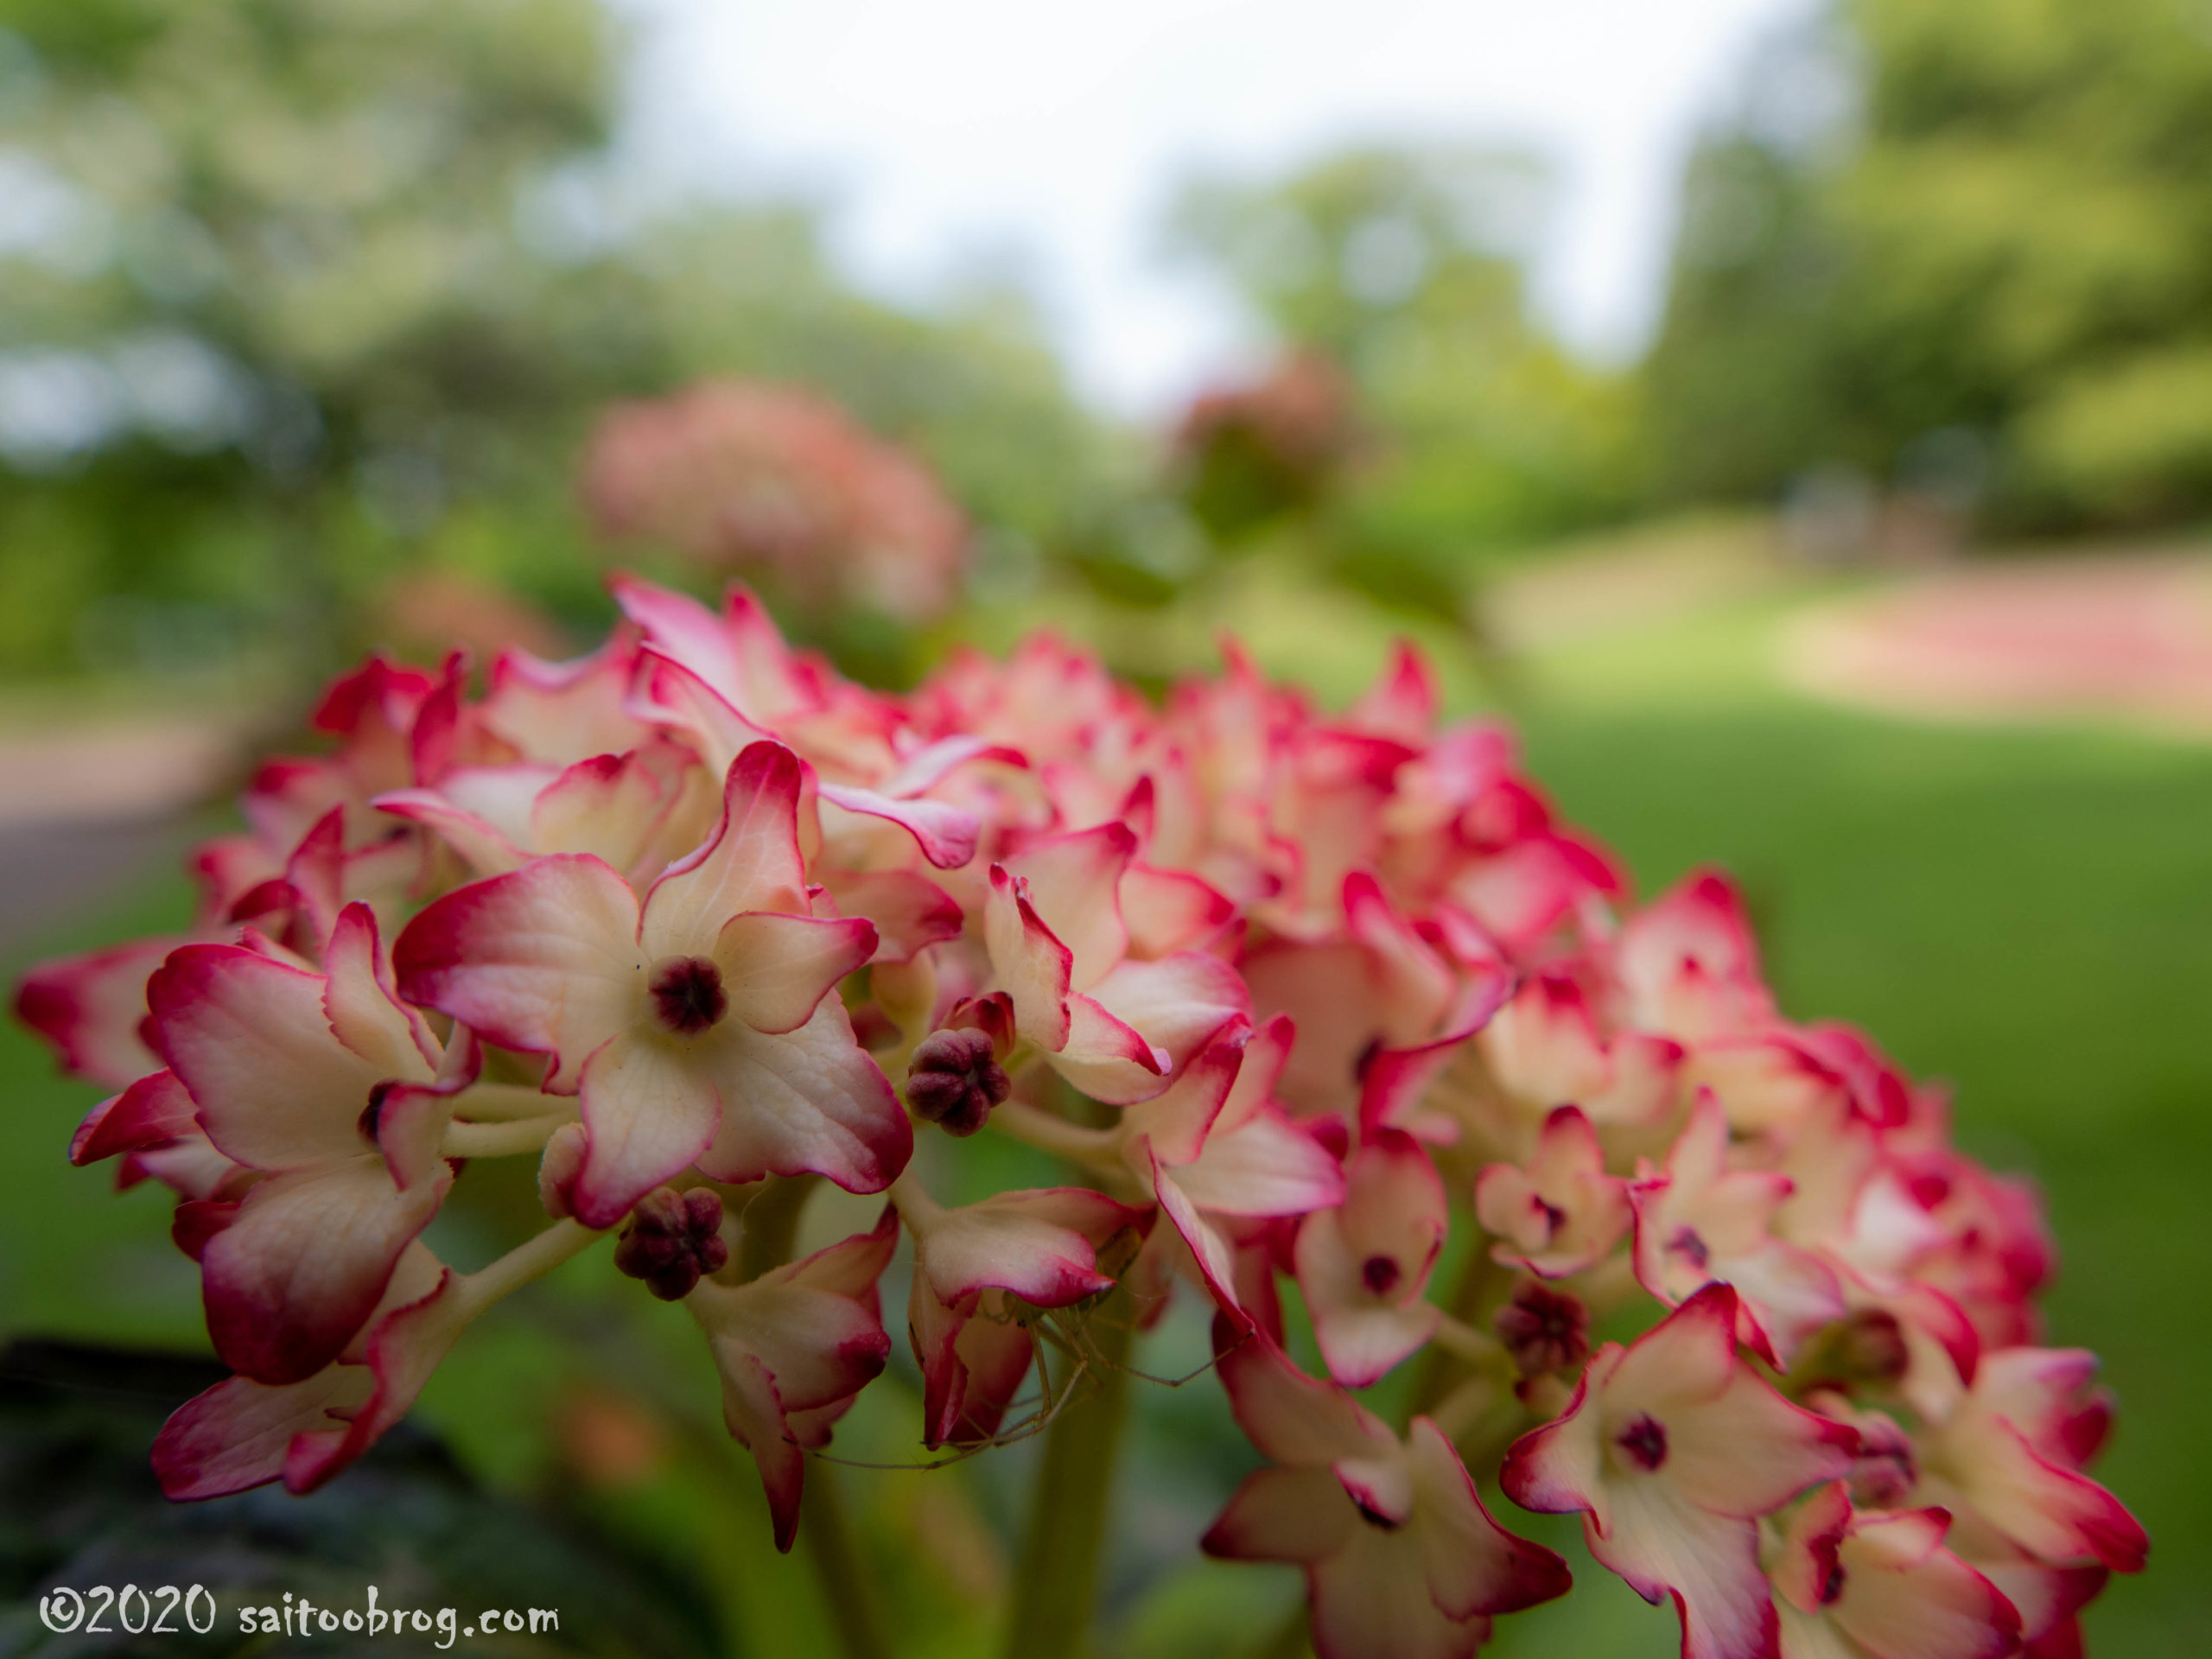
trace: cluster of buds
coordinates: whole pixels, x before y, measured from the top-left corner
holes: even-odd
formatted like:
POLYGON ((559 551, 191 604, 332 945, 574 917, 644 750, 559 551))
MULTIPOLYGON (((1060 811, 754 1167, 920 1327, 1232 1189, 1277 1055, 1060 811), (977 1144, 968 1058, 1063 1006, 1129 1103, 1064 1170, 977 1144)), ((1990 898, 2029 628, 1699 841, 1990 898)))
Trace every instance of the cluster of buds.
POLYGON ((715 381, 658 399, 618 404, 603 417, 591 440, 582 474, 585 502, 601 535, 618 541, 649 541, 674 549, 713 570, 753 573, 797 602, 819 611, 855 605, 913 624, 942 613, 958 594, 968 537, 964 518, 921 461, 862 429, 833 403, 798 388, 750 381, 715 381))
POLYGON ((205 899, 191 938, 147 940, 37 969, 18 1005, 76 1072, 114 1085, 71 1149, 176 1190, 175 1240, 200 1262, 212 1341, 236 1374, 176 1413, 154 1454, 172 1497, 326 1482, 396 1421, 470 1321, 507 1293, 619 1230, 616 1265, 694 1313, 721 1374, 726 1422, 759 1462, 780 1545, 795 1535, 808 1457, 889 1357, 877 1282, 905 1236, 913 1262, 908 1320, 931 1446, 986 1442, 1093 1319, 1152 1320, 1176 1294, 1205 1300, 1233 1414, 1265 1458, 1203 1540, 1213 1554, 1300 1565, 1323 1659, 1471 1654, 1500 1617, 1567 1589, 1562 1560, 1500 1523, 1473 1475, 1528 1510, 1579 1513, 1595 1559, 1678 1617, 1692 1659, 1976 1659, 2076 1652, 2080 1607, 2147 1548, 2136 1521, 2084 1471, 2109 1421, 2088 1354, 2044 1347, 2034 1300, 2053 1260, 2033 1196, 1951 1147, 1945 1103, 1849 1027, 1794 1022, 1775 1006, 1736 892, 1708 872, 1638 907, 1608 855, 1556 817, 1494 725, 1440 726, 1433 677, 1409 652, 1339 715, 1265 681, 1241 655, 1154 705, 1064 643, 1033 638, 1004 663, 961 654, 910 696, 878 696, 788 647, 756 601, 734 589, 723 609, 618 579, 623 624, 595 655, 559 665, 509 652, 475 690, 461 659, 430 675, 376 659, 332 688, 314 717, 331 752, 267 764, 245 795, 246 831, 196 855, 205 899), (469 1271, 439 1260, 422 1236, 471 1162, 532 1157, 548 1224, 512 1253, 469 1271), (1069 1184, 950 1204, 948 1172, 978 1132, 1008 1136, 1065 1160, 1069 1184), (817 1178, 887 1200, 873 1230, 793 1261, 773 1226, 817 1178))

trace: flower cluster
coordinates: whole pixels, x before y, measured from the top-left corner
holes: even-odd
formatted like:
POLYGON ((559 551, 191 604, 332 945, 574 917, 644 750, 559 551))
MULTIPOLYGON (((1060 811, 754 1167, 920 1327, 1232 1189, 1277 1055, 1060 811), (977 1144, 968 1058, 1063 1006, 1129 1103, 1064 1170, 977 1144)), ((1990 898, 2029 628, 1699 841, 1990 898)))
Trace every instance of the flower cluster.
POLYGON ((653 542, 673 548, 712 570, 752 573, 773 582, 778 591, 817 610, 856 605, 912 623, 940 614, 958 594, 968 536, 967 522, 925 466, 906 450, 870 435, 835 404, 804 390, 760 382, 727 380, 704 383, 664 398, 618 404, 604 416, 591 440, 583 470, 584 499, 601 533, 614 540, 653 542))
POLYGON ((210 1335, 234 1375, 176 1413, 154 1452, 173 1497, 326 1482, 399 1417, 468 1323, 503 1295, 610 1234, 614 1266, 693 1313, 720 1369, 727 1425, 758 1461, 782 1546, 795 1535, 808 1456, 889 1357, 877 1283, 905 1236, 914 1263, 907 1319, 932 1448, 997 1436, 1053 1345, 1079 1353, 1090 1321, 1150 1319, 1177 1294, 1207 1300, 1230 1408, 1264 1459, 1203 1540, 1213 1554, 1300 1565, 1323 1659, 1471 1654, 1500 1617, 1567 1589, 1563 1560, 1501 1525, 1470 1469, 1529 1510, 1579 1514, 1595 1559, 1678 1616, 1692 1659, 1962 1659, 2077 1651, 2076 1612, 2111 1572, 2143 1565, 2142 1529, 2084 1471, 2109 1421, 2086 1353, 2042 1347, 2034 1299, 2053 1262, 2033 1196, 1952 1148, 1942 1094, 1907 1079, 1860 1032, 1780 1012, 1734 889, 1710 873, 1636 907, 1607 854, 1559 820, 1494 725, 1439 726, 1433 679, 1410 652, 1341 715, 1265 681, 1242 656, 1154 706, 1064 643, 1033 638, 1004 663, 960 655, 911 696, 877 696, 788 648, 758 602, 734 589, 723 610, 618 579, 624 624, 595 655, 562 665, 505 653, 477 693, 460 658, 432 675, 375 660, 332 687, 314 717, 331 751, 264 766, 245 795, 246 831, 196 855, 205 899, 191 938, 149 940, 39 968, 18 1005, 73 1071, 114 1085, 71 1149, 176 1190, 175 1240, 200 1262, 210 1335), (423 1234, 471 1162, 533 1157, 548 1225, 512 1253, 469 1272, 437 1259, 423 1234), (978 1132, 1008 1135, 1065 1160, 1070 1184, 954 1204, 943 1173, 978 1132), (888 1199, 874 1229, 794 1261, 778 1229, 817 1178, 888 1199))

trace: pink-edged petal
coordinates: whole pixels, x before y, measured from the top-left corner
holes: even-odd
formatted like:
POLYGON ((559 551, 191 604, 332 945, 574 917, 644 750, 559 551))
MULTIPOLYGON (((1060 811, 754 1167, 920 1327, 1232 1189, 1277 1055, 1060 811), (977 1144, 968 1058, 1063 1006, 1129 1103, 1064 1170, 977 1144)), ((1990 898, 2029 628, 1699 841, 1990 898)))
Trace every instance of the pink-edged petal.
POLYGON ((1417 1300, 1406 1306, 1349 1306, 1314 1311, 1315 1335, 1332 1377, 1346 1387, 1363 1388, 1375 1383, 1431 1339, 1441 1319, 1440 1310, 1428 1302, 1417 1300))
MULTIPOLYGON (((1198 1211, 1177 1184, 1175 1173, 1163 1167, 1155 1155, 1149 1158, 1146 1172, 1161 1210, 1187 1248, 1206 1287, 1222 1309, 1241 1312, 1236 1284, 1234 1246, 1198 1211)), ((1149 1142, 1141 1141, 1137 1144, 1149 1154, 1149 1142)))
POLYGON ((561 855, 537 860, 521 870, 461 888, 433 903, 412 920, 396 943, 394 959, 400 994, 408 1002, 449 1014, 499 1046, 553 1057, 546 1087, 571 1093, 587 1057, 639 1017, 646 961, 637 945, 638 903, 626 881, 602 861, 585 855, 561 855))
POLYGON ((1394 643, 1390 662, 1376 681, 1345 713, 1348 724, 1413 745, 1425 745, 1433 730, 1440 700, 1435 672, 1418 646, 1402 639, 1394 643))
POLYGON ((1039 1306, 1062 1306, 1110 1287, 1114 1281, 1096 1270, 1096 1246, 1121 1228, 1133 1224, 1143 1213, 1088 1189, 1069 1187, 1001 1193, 982 1202, 916 1218, 918 1260, 939 1299, 956 1305, 987 1288, 1005 1289, 1039 1306))
POLYGON ((418 1013, 399 1001, 391 968, 383 953, 374 914, 366 904, 356 901, 346 906, 338 917, 325 953, 327 979, 323 1004, 331 1030, 341 1043, 391 1077, 425 1080, 435 1071, 444 1055, 418 1013))
POLYGON ((1452 1001, 1456 983, 1451 969, 1409 925, 1371 874, 1358 870, 1344 879, 1343 902, 1350 933, 1368 953, 1382 1017, 1383 1041, 1392 1046, 1416 1041, 1432 1035, 1452 1001))
POLYGON ((1004 861, 1004 868, 1024 887, 1030 902, 1046 927, 1071 952, 1071 988, 1086 992, 1122 959, 1127 950, 1128 937, 1118 894, 1121 879, 1135 849, 1135 836, 1125 823, 1111 821, 1087 830, 1033 842, 1004 861))
POLYGON ((894 798, 861 787, 823 781, 817 787, 822 802, 846 812, 892 822, 909 833, 928 862, 939 868, 959 868, 972 861, 982 833, 982 821, 974 812, 930 798, 894 798))
POLYGON ((392 816, 428 829, 442 839, 478 876, 497 875, 521 868, 530 855, 488 820, 460 806, 439 790, 410 789, 386 792, 375 798, 372 804, 392 816))
POLYGON ((1456 1058, 1461 1047, 1476 1033, 1471 1030, 1460 1030, 1411 1048, 1378 1050, 1372 1054, 1361 1077, 1357 1115, 1363 1130, 1402 1129, 1433 1140, 1421 1107, 1431 1084, 1456 1058))
POLYGON ((325 1017, 323 979, 241 947, 194 944, 175 951, 149 983, 149 1003, 170 1067, 191 1093, 210 1139, 225 1154, 258 1169, 286 1171, 353 1157, 369 1150, 358 1125, 372 1090, 390 1075, 337 1042, 325 1017))
POLYGON ((17 1018, 47 1040, 68 1071, 112 1088, 122 1088, 162 1064, 139 1034, 147 1014, 146 981, 179 941, 156 938, 40 963, 26 975, 17 987, 13 1007, 17 1018))
POLYGON ((1270 1465, 1249 1474, 1199 1542, 1207 1555, 1232 1560, 1309 1563, 1328 1559, 1344 1548, 1353 1527, 1363 1524, 1336 1478, 1325 1465, 1294 1466, 1270 1465))
POLYGON ((531 760, 558 764, 589 755, 625 751, 644 739, 646 731, 626 715, 623 707, 634 663, 635 644, 626 629, 588 656, 563 662, 549 662, 515 646, 501 651, 493 659, 489 672, 489 692, 476 711, 478 722, 531 760))
POLYGON ((71 1163, 84 1166, 119 1154, 136 1151, 199 1130, 196 1109, 188 1092, 171 1071, 162 1070, 139 1078, 121 1093, 100 1103, 79 1126, 70 1144, 71 1163))
POLYGON ((717 934, 731 917, 750 911, 807 914, 805 875, 798 842, 797 815, 801 779, 798 758, 779 743, 755 743, 733 760, 725 780, 723 815, 715 830, 696 853, 672 866, 654 885, 645 906, 640 937, 650 957, 709 955, 717 934))
POLYGON ((1690 1501, 1714 1513, 1745 1517, 1766 1514, 1813 1484, 1848 1474, 1859 1445, 1855 1430, 1790 1403, 1748 1366, 1738 1363, 1724 1389, 1708 1399, 1675 1402, 1663 1414, 1669 1443, 1662 1472, 1690 1501))
POLYGON ((1605 1494, 1605 1452, 1600 1411, 1590 1402, 1593 1384, 1601 1388, 1618 1365, 1623 1351, 1618 1344, 1607 1344, 1592 1357, 1568 1402, 1556 1419, 1524 1434, 1510 1446, 1500 1469, 1500 1483, 1506 1495, 1522 1508, 1539 1513, 1589 1512, 1606 1525, 1611 1512, 1605 1494))
POLYGON ((1139 957, 1154 957, 1203 948, 1217 938, 1236 915, 1236 904, 1200 876, 1187 871, 1157 868, 1134 862, 1126 868, 1119 886, 1121 906, 1127 927, 1129 950, 1139 957))
MULTIPOLYGON (((378 1376, 366 1362, 366 1352, 385 1316, 420 1302, 446 1282, 444 1270, 427 1249, 410 1245, 391 1277, 378 1315, 371 1317, 368 1342, 357 1342, 336 1362, 297 1382, 273 1386, 236 1376, 197 1395, 173 1414, 156 1440, 151 1461, 166 1497, 181 1503, 225 1496, 289 1476, 329 1442, 353 1440, 358 1452, 389 1423, 380 1421, 378 1376)), ((294 1491, 311 1489, 295 1479, 294 1491)))
POLYGON ((2145 1530, 2112 1492, 2084 1475, 2061 1466, 2038 1452, 2024 1433, 2004 1418, 1988 1418, 1980 1433, 1945 1436, 1946 1471, 1992 1525, 2024 1549, 2054 1564, 2093 1560, 2117 1572, 2139 1572, 2145 1564, 2149 1546, 2145 1530))
POLYGON ((366 1366, 333 1364, 297 1382, 273 1386, 234 1375, 186 1402, 169 1417, 153 1445, 152 1465, 165 1497, 174 1502, 197 1501, 238 1493, 282 1478, 289 1452, 298 1435, 330 1430, 359 1410, 370 1396, 375 1380, 366 1366))
POLYGON ((1109 1014, 1137 1031, 1147 1042, 1166 1052, 1173 1065, 1180 1067, 1232 1019, 1250 1014, 1249 997, 1236 969, 1211 956, 1186 952, 1150 962, 1125 961, 1089 989, 1088 995, 1109 1014))
POLYGON ((2021 1635, 2020 1614, 1989 1580, 1938 1545, 1948 1517, 1938 1510, 1861 1517, 1837 1552, 1843 1572, 1842 1589, 1828 1611, 1834 1623, 1865 1649, 1886 1659, 1999 1659, 2016 1651, 2021 1635))
POLYGON ((645 1193, 702 1159, 722 1128, 725 1098, 699 1051, 702 1046, 642 1031, 620 1033, 595 1051, 584 1064, 580 1080, 580 1110, 589 1137, 587 1158, 570 1193, 576 1217, 588 1227, 607 1228, 619 1223, 645 1193))
POLYGON ((1153 1155, 1164 1166, 1190 1165, 1200 1156, 1214 1122, 1224 1106, 1240 1070, 1250 1028, 1239 1019, 1228 1024, 1179 1071, 1164 1090, 1126 1109, 1122 1121, 1126 1137, 1143 1136, 1149 1141, 1153 1155))
POLYGON ((1345 1192, 1342 1165, 1326 1147, 1271 1103, 1224 1134, 1217 1122, 1197 1161, 1177 1171, 1177 1184, 1194 1205, 1219 1214, 1244 1217, 1300 1215, 1340 1204, 1345 1192))
POLYGON ((1613 1491, 1611 1528, 1602 1534, 1586 1519, 1586 1537, 1593 1555, 1655 1605, 1672 1598, 1682 1623, 1682 1659, 1779 1659, 1779 1621, 1758 1557, 1757 1526, 1753 1522, 1714 1515, 1691 1503, 1669 1481, 1652 1479, 1619 1484, 1613 1491))
POLYGON ((368 1399, 343 1427, 296 1435, 286 1456, 283 1479, 288 1491, 301 1496, 314 1491, 348 1467, 404 1416, 478 1310, 461 1293, 459 1280, 449 1272, 441 1272, 433 1289, 378 1320, 369 1333, 363 1357, 375 1383, 368 1399))
POLYGON ((1125 1104, 1145 1100, 1162 1090, 1173 1064, 1172 1056, 1089 996, 1075 995, 1065 1000, 1070 1029, 1061 1049, 1046 1056, 1052 1067, 1082 1092, 1107 1103, 1125 1104))
POLYGON ((1325 1466, 1346 1460, 1376 1458, 1395 1450, 1395 1436, 1339 1386, 1304 1374, 1266 1333, 1256 1329, 1240 1332, 1224 1319, 1215 1325, 1216 1369, 1230 1396, 1233 1415, 1255 1448, 1276 1462, 1294 1465, 1325 1466))
POLYGON ((336 1358, 378 1306, 401 1253, 429 1222, 452 1182, 445 1170, 403 1193, 396 1190, 380 1159, 362 1158, 327 1169, 276 1176, 254 1185, 228 1225, 207 1241, 200 1260, 209 1334, 225 1363, 257 1381, 276 1384, 301 1382, 336 1358))
POLYGON ((911 871, 892 870, 859 874, 831 872, 823 878, 839 914, 867 919, 874 925, 878 938, 874 962, 905 964, 931 944, 960 937, 965 921, 959 903, 938 885, 911 871))
POLYGON ((721 969, 730 1015, 763 1033, 786 1033, 805 1024, 824 998, 845 976, 869 962, 878 943, 873 924, 862 919, 823 919, 759 911, 733 917, 718 935, 712 955, 721 969))
POLYGON ((620 870, 631 871, 652 843, 674 802, 677 791, 640 748, 625 753, 589 757, 568 767, 537 792, 529 808, 530 846, 540 853, 570 852, 595 854, 620 870))
POLYGON ((773 741, 773 734, 740 711, 737 707, 695 673, 656 647, 647 646, 639 652, 636 679, 625 705, 626 713, 640 722, 676 731, 720 777, 746 747, 760 741, 773 741))
POLYGON ((1067 1006, 1071 982, 1072 953, 1046 925, 1014 876, 996 864, 989 870, 989 887, 984 901, 983 931, 986 948, 998 983, 1013 1001, 1020 1037, 1049 1052, 1058 1051, 1068 1040, 1071 1018, 1067 1006))
POLYGON ((1414 1481, 1415 1522, 1430 1598, 1447 1617, 1456 1619, 1516 1611, 1567 1593, 1573 1582, 1566 1563, 1553 1551, 1505 1531, 1487 1510, 1455 1448, 1431 1419, 1417 1415, 1407 1435, 1407 1460, 1414 1481))
POLYGON ((849 1192, 880 1192, 901 1172, 912 1152, 912 1127, 880 1068, 858 1045, 842 1001, 825 996, 808 1022, 786 1034, 767 1035, 727 1019, 701 1042, 713 1052, 705 1061, 724 1104, 721 1130, 696 1161, 717 1180, 742 1184, 771 1174, 821 1173, 849 1192))
POLYGON ((1491 1634, 1491 1620, 1480 1615, 1462 1621, 1451 1618, 1427 1596, 1421 1551, 1404 1532, 1363 1523, 1349 1534, 1341 1553, 1307 1568, 1311 1636, 1316 1659, 1470 1659, 1491 1634))

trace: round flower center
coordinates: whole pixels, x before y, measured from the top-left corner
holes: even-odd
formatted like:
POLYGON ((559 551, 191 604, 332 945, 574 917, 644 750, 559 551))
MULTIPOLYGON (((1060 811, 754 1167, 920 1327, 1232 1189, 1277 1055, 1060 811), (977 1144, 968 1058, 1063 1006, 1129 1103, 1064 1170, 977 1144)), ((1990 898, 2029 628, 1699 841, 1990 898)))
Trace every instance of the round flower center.
POLYGON ((1647 1472, 1657 1471, 1664 1463, 1668 1453, 1668 1440, 1664 1426, 1647 1414, 1640 1414, 1625 1426, 1616 1437, 1616 1443, 1632 1463, 1647 1472))
POLYGON ((1386 1295, 1398 1284, 1402 1272, 1395 1259, 1388 1255, 1378 1254, 1369 1257, 1363 1262, 1361 1271, 1362 1279, 1368 1291, 1377 1297, 1386 1295))
POLYGON ((726 1016, 729 1002, 717 964, 703 957, 668 958, 654 967, 649 986, 657 1020, 668 1032, 690 1036, 709 1029, 726 1016))

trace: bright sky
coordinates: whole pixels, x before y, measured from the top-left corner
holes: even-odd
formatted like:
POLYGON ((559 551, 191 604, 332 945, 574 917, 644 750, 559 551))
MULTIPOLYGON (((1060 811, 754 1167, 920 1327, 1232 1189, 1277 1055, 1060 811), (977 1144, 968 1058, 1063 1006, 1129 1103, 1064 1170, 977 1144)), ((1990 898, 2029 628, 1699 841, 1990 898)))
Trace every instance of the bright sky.
POLYGON ((1629 355, 1646 338, 1657 307, 1680 164, 1700 122, 1726 105, 1753 41, 1802 9, 1803 0, 1122 0, 1076 6, 1061 0, 626 0, 644 25, 631 139, 647 165, 691 181, 749 191, 796 186, 831 203, 833 245, 849 272, 876 292, 922 298, 969 270, 1013 266, 1038 295, 1084 391, 1133 414, 1156 411, 1240 353, 1238 321, 1221 294, 1159 258, 1156 228, 1178 183, 1196 168, 1272 175, 1351 139, 1495 138, 1546 154, 1562 176, 1560 211, 1538 258, 1537 302, 1572 341, 1601 356, 1629 355))

